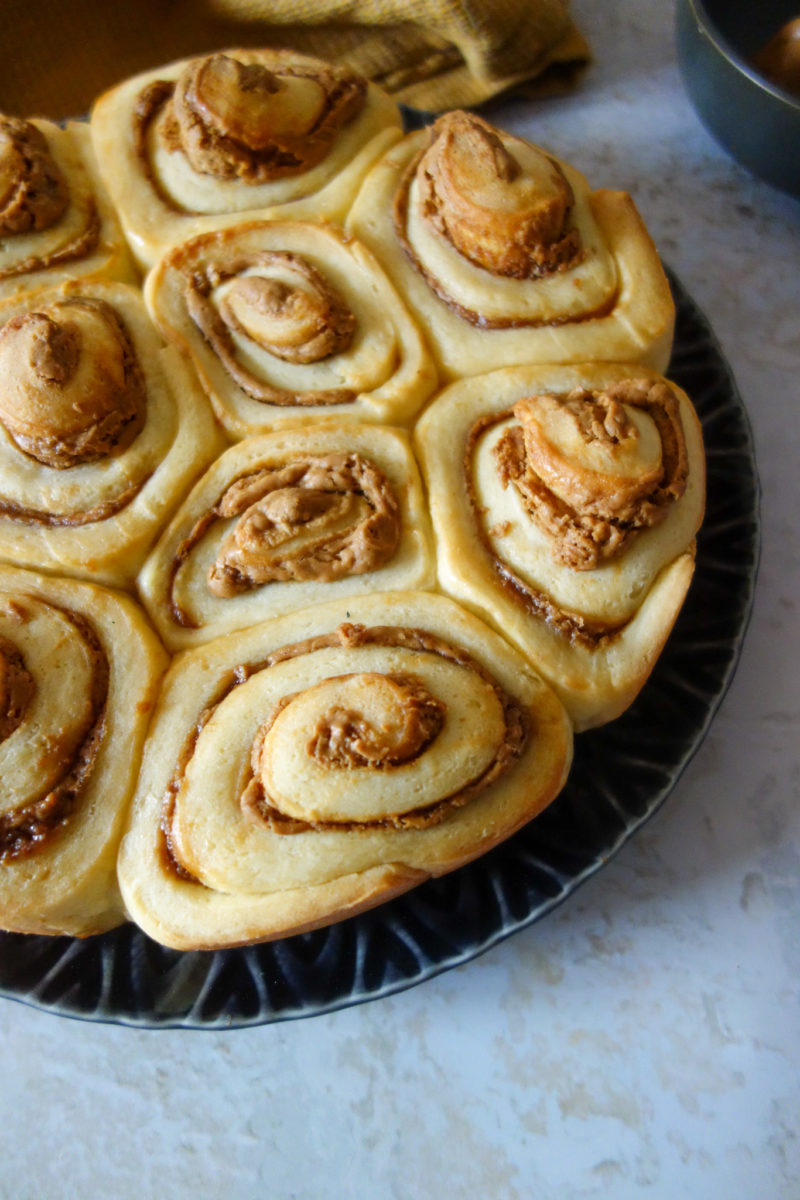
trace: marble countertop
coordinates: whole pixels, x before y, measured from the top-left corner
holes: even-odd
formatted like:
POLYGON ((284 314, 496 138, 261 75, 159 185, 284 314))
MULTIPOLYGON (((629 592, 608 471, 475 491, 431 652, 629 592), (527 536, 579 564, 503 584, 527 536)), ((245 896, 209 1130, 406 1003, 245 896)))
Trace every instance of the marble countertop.
POLYGON ((549 147, 582 169, 594 185, 630 190, 661 252, 711 321, 750 415, 762 485, 762 555, 754 611, 736 675, 708 735, 666 804, 612 861, 552 914, 471 962, 398 995, 311 1019, 230 1032, 149 1031, 63 1019, 12 1001, 0 1001, 0 1198, 108 1197, 118 1200, 212 1198, 423 1200, 435 1196, 577 1200, 594 1196, 768 1200, 800 1198, 800 651, 797 464, 800 460, 799 202, 751 178, 719 149, 702 127, 684 95, 674 58, 672 5, 653 0, 574 0, 573 11, 597 58, 574 95, 536 104, 509 102, 492 115, 497 123, 549 147))

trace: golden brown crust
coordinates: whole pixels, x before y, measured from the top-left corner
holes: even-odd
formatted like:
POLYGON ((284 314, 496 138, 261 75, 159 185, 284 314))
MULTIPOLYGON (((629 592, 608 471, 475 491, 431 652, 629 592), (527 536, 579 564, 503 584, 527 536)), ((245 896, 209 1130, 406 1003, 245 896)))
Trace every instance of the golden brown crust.
POLYGON ((132 581, 169 511, 223 444, 202 391, 174 351, 164 346, 150 323, 139 292, 122 284, 85 280, 21 295, 0 306, 0 367, 6 382, 0 400, 0 554, 12 561, 118 584, 132 581))
POLYGON ((87 127, 73 121, 63 128, 42 119, 29 120, 0 116, 0 296, 10 296, 25 290, 59 282, 67 276, 95 275, 124 280, 133 279, 132 266, 119 224, 98 176, 87 127))
POLYGON ((451 385, 433 402, 416 427, 415 438, 428 488, 435 531, 440 587, 479 609, 533 660, 558 692, 578 728, 605 723, 624 710, 647 679, 683 601, 692 571, 695 538, 704 510, 704 459, 700 426, 689 399, 674 385, 632 366, 589 364, 576 367, 512 368, 451 385), (612 440, 630 426, 637 427, 636 437, 612 440), (527 446, 547 481, 528 463, 527 446))
POLYGON ((161 331, 191 357, 220 421, 232 439, 270 431, 278 424, 347 417, 396 424, 408 422, 436 385, 436 373, 419 328, 412 320, 380 266, 361 243, 332 224, 277 220, 249 222, 198 236, 171 249, 147 276, 144 299, 161 331))
POLYGON ((98 99, 91 114, 92 137, 105 178, 133 251, 142 266, 149 269, 167 248, 199 233, 260 216, 343 220, 368 166, 401 135, 399 107, 387 94, 347 70, 288 50, 266 49, 233 49, 198 59, 182 60, 128 79, 98 99))
POLYGON ((175 661, 154 722, 137 799, 118 865, 128 911, 151 936, 174 947, 211 947, 261 941, 324 925, 379 903, 427 878, 456 868, 508 836, 552 799, 564 782, 571 754, 571 731, 562 708, 525 661, 477 619, 439 595, 408 592, 350 598, 346 603, 321 605, 214 642, 175 661))
POLYGON ((116 856, 128 805, 138 771, 146 728, 167 658, 137 605, 129 598, 93 585, 0 564, 0 778, 0 927, 22 933, 89 935, 121 923, 125 919, 116 879, 116 856))

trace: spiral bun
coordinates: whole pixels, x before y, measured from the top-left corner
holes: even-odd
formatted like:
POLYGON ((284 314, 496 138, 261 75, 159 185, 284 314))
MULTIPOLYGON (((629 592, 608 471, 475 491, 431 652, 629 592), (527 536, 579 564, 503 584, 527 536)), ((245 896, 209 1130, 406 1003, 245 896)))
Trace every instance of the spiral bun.
POLYGON ((512 368, 452 384, 432 403, 415 428, 415 443, 425 475, 436 538, 439 582, 448 593, 475 607, 529 656, 560 695, 578 729, 605 723, 620 714, 634 699, 653 667, 685 597, 693 571, 696 534, 705 510, 705 467, 700 423, 685 393, 653 372, 621 365, 588 364, 578 367, 512 368))
POLYGON ((129 79, 98 99, 91 116, 93 143, 127 236, 142 267, 150 267, 170 244, 195 234, 258 216, 343 220, 368 166, 401 135, 399 107, 387 94, 345 68, 284 49, 233 49, 195 59, 183 60, 129 79))
POLYGON ((440 595, 410 592, 372 595, 314 607, 213 642, 176 660, 156 715, 130 828, 123 842, 119 870, 126 906, 143 928, 167 945, 213 947, 268 939, 326 924, 381 902, 431 876, 454 869, 505 838, 547 804, 562 786, 571 756, 571 730, 560 703, 528 665, 482 623, 440 595))
POLYGON ((250 222, 190 239, 165 255, 148 275, 144 291, 150 312, 164 335, 192 359, 222 425, 233 439, 273 430, 277 424, 348 418, 404 424, 413 417, 436 386, 436 373, 422 335, 377 261, 361 243, 330 224, 275 220, 250 222))
POLYGON ((658 256, 628 194, 592 189, 580 173, 533 143, 498 130, 476 115, 453 111, 440 118, 429 131, 414 132, 386 152, 366 178, 348 218, 347 227, 375 252, 419 322, 425 326, 440 372, 447 380, 484 372, 488 364, 497 367, 536 362, 629 361, 663 370, 669 358, 675 310, 658 256))
POLYGON ((120 924, 124 918, 115 873, 116 852, 136 776, 147 722, 167 657, 133 601, 98 587, 0 565, 0 767, 3 783, 0 805, 0 925, 17 932, 86 935, 120 924))
POLYGON ((86 280, 25 294, 0 306, 0 370, 4 380, 0 395, 0 555, 25 566, 46 568, 116 584, 131 584, 163 521, 203 468, 223 445, 203 393, 173 349, 164 346, 149 321, 140 293, 125 284, 86 280))
POLYGON ((135 273, 118 221, 98 173, 87 126, 73 121, 61 127, 42 119, 29 120, 0 114, 0 299, 37 287, 49 286, 77 276, 94 276, 131 281, 135 273))

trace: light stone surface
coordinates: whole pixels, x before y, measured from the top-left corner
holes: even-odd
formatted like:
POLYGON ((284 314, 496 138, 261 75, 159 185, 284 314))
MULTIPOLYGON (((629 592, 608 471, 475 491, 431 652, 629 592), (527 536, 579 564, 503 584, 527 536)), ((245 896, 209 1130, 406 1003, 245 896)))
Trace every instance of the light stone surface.
POLYGON ((537 105, 512 103, 493 113, 496 122, 549 146, 599 184, 631 191, 663 254, 712 321, 752 419, 763 488, 763 549, 754 615, 736 676, 709 735, 665 806, 610 864, 546 919, 463 967, 392 998, 303 1021, 232 1032, 144 1031, 68 1020, 0 1000, 0 1196, 5 1200, 108 1197, 117 1200, 294 1200, 428 1200, 431 1196, 561 1200, 606 1196, 619 1200, 796 1200, 800 1195, 800 809, 797 465, 800 460, 799 202, 760 184, 727 158, 705 132, 684 96, 673 55, 673 5, 656 0, 574 0, 573 10, 597 57, 576 94, 537 105))

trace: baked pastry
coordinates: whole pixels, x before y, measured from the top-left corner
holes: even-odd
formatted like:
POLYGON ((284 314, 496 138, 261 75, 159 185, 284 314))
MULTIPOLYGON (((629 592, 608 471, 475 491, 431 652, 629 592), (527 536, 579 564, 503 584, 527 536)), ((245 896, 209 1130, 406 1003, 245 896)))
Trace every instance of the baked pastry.
POLYGON ((330 426, 309 426, 277 432, 237 443, 212 464, 176 513, 145 564, 138 581, 141 596, 167 647, 176 650, 319 601, 379 590, 421 588, 432 584, 435 574, 427 512, 418 471, 407 436, 402 431, 343 422, 330 426))
POLYGON ((175 349, 164 345, 148 318, 140 293, 124 284, 89 279, 23 295, 0 305, 0 501, 0 559, 111 583, 131 583, 167 515, 224 444, 202 391, 175 349))
POLYGON ((442 116, 430 130, 414 132, 390 149, 368 174, 348 218, 346 226, 375 252, 427 335, 441 372, 448 379, 530 362, 637 361, 663 371, 669 358, 674 322, 674 304, 658 255, 629 194, 591 189, 581 173, 531 143, 496 129, 475 114, 455 112, 442 116))
POLYGON ((705 468, 701 427, 690 401, 678 387, 640 366, 596 365, 510 368, 452 384, 435 400, 416 426, 416 445, 428 487, 440 578, 444 590, 480 611, 524 651, 560 695, 578 729, 604 723, 621 713, 633 700, 656 661, 684 599, 693 571, 695 537, 704 512, 705 468))
POLYGON ((95 275, 132 281, 135 271, 119 224, 98 174, 87 125, 69 121, 63 128, 43 119, 26 120, 0 114, 0 299, 25 290, 57 283, 68 277, 95 275))
POLYGON ((372 906, 476 857, 526 823, 559 792, 571 758, 571 727, 560 703, 527 663, 484 624, 443 596, 426 593, 392 593, 357 597, 307 609, 216 640, 174 659, 153 721, 128 831, 122 841, 118 871, 125 904, 132 918, 155 940, 182 949, 228 946, 266 940, 330 923, 372 906))
POLYGON ((378 263, 358 241, 332 225, 290 221, 248 223, 194 238, 168 252, 151 271, 146 281, 145 300, 162 333, 191 357, 221 423, 232 438, 241 438, 305 418, 339 420, 344 416, 397 423, 411 419, 436 386, 438 376, 418 330, 378 263))
POLYGON ((113 927, 125 919, 116 880, 116 855, 138 769, 145 732, 167 657, 137 605, 129 598, 90 584, 41 575, 0 564, 0 907, 0 927, 14 932, 84 936, 113 927))
POLYGON ((345 68, 283 49, 237 49, 172 64, 132 77, 98 98, 91 115, 92 134, 100 165, 134 252, 142 266, 150 266, 166 246, 204 230, 259 214, 343 218, 369 164, 402 134, 398 104, 379 88, 345 68))

